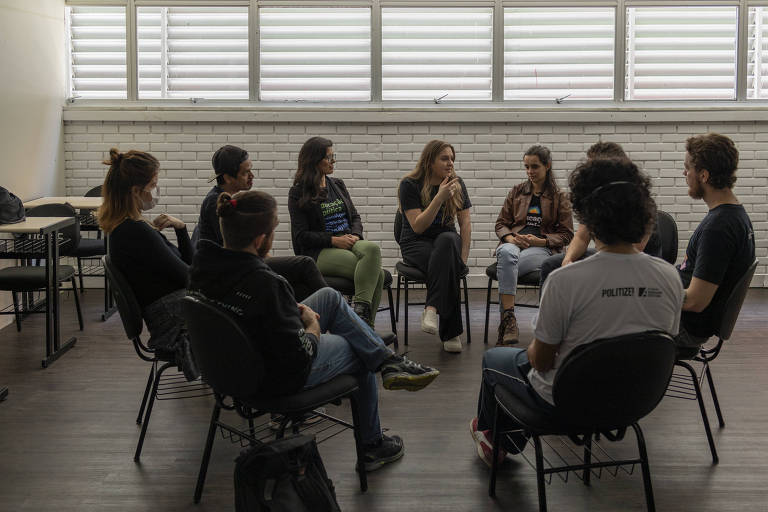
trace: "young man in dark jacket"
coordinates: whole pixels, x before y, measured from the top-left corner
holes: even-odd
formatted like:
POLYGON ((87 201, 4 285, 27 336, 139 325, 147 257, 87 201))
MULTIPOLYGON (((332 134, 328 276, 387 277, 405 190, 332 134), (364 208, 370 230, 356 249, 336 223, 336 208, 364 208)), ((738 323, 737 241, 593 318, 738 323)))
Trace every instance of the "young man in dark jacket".
POLYGON ((357 316, 338 292, 325 287, 298 304, 289 282, 269 268, 263 259, 271 247, 277 220, 275 199, 267 193, 254 191, 237 193, 234 198, 223 193, 218 200, 218 213, 221 219, 224 248, 205 239, 200 242, 191 270, 190 292, 214 302, 232 315, 264 359, 263 392, 275 396, 288 395, 326 382, 341 374, 355 374, 359 381, 358 401, 362 440, 365 446, 365 468, 370 471, 401 457, 405 451, 400 436, 383 436, 379 423, 377 386, 375 372, 381 372, 384 388, 415 391, 426 386, 440 374, 437 370, 411 362, 391 351, 368 325, 357 316))
MULTIPOLYGON (((200 240, 210 240, 220 245, 224 245, 216 207, 218 196, 223 192, 234 194, 240 191, 250 190, 253 184, 252 164, 247 151, 233 145, 225 145, 218 149, 212 157, 212 164, 215 174, 216 185, 209 191, 202 203, 198 225, 200 240)), ((327 286, 313 259, 305 256, 291 256, 287 257, 266 257, 266 264, 276 273, 286 278, 292 286, 298 300, 301 300, 323 287, 327 286)))

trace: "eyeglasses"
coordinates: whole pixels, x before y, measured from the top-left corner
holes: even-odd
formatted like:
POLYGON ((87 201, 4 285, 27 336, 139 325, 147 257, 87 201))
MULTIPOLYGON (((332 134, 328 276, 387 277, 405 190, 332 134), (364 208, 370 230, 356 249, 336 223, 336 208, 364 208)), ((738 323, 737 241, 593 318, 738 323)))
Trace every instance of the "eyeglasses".
POLYGON ((334 164, 336 162, 335 155, 333 154, 331 155, 327 155, 324 157, 322 157, 330 163, 330 164, 334 164))

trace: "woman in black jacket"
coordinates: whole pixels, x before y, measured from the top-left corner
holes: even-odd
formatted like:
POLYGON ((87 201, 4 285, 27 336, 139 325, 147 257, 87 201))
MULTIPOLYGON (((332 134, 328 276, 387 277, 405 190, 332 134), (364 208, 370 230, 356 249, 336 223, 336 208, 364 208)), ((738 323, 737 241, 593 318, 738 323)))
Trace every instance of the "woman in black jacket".
POLYGON ((291 219, 292 242, 295 254, 313 257, 322 275, 343 277, 354 281, 355 289, 353 304, 355 312, 372 326, 380 300, 385 273, 381 270, 381 254, 379 245, 363 239, 363 225, 343 181, 329 176, 334 170, 335 161, 332 141, 321 137, 313 137, 306 141, 299 152, 298 169, 289 196, 288 206, 291 219))

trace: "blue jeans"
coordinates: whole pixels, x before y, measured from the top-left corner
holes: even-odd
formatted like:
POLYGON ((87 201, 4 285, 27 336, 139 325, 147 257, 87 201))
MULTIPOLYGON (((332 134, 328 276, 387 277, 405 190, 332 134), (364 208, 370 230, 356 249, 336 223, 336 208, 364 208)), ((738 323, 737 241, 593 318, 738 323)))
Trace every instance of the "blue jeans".
POLYGON ((507 295, 516 295, 517 282, 519 275, 525 275, 540 268, 545 259, 551 255, 551 250, 545 247, 531 247, 523 249, 512 243, 503 243, 496 248, 497 264, 497 276, 499 284, 499 293, 507 295))
POLYGON ((383 361, 393 353, 367 323, 360 319, 349 306, 339 292, 326 286, 305 299, 303 303, 320 315, 319 323, 322 334, 319 339, 316 357, 314 361, 304 389, 312 388, 328 381, 341 374, 351 374, 357 377, 360 386, 356 394, 362 440, 364 444, 372 444, 381 439, 381 430, 378 412, 378 400, 377 383, 375 373, 383 361))
MULTIPOLYGON (((532 387, 528 380, 527 375, 531 368, 526 349, 502 347, 497 347, 485 352, 482 364, 482 384, 478 402, 478 430, 487 430, 493 428, 493 418, 495 407, 494 386, 501 383, 528 406, 533 409, 551 413, 555 408, 543 399, 532 387)), ((523 450, 527 442, 527 438, 522 431, 508 433, 509 443, 503 436, 502 447, 509 453, 516 454, 523 450)), ((499 426, 503 431, 513 430, 521 426, 511 418, 503 414, 499 419, 499 426)))

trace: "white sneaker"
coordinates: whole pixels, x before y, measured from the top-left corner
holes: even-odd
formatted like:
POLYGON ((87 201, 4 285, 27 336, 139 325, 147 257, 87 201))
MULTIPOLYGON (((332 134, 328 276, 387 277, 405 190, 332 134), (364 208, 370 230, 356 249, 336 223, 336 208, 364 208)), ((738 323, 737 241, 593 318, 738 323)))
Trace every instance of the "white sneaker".
POLYGON ((443 341, 443 349, 447 352, 454 353, 458 353, 462 352, 463 348, 461 339, 460 335, 453 338, 445 341, 443 341))
POLYGON ((421 320, 421 330, 426 333, 436 335, 438 332, 438 320, 437 315, 435 311, 431 309, 424 309, 422 313, 421 320))

